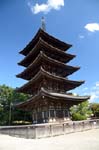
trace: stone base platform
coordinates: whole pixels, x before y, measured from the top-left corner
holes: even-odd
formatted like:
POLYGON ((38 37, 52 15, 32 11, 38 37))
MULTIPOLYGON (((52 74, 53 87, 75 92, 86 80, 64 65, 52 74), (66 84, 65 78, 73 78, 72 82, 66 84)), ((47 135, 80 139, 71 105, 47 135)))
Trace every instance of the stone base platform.
POLYGON ((6 134, 17 137, 28 138, 33 138, 31 139, 39 138, 43 138, 47 137, 56 136, 69 133, 83 131, 92 129, 97 128, 99 128, 99 119, 95 119, 95 120, 77 121, 73 121, 57 123, 50 123, 40 124, 30 125, 14 126, 4 126, 0 127, 0 134, 6 134))

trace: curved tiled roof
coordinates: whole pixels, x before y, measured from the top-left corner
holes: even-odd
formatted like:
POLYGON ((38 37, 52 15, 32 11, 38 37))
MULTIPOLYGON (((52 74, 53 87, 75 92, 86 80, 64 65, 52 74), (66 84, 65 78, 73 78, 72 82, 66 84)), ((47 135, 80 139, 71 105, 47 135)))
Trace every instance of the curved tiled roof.
POLYGON ((40 52, 39 54, 33 62, 21 73, 16 76, 24 79, 29 80, 35 75, 35 68, 37 71, 38 66, 40 69, 40 65, 41 67, 43 62, 46 64, 49 64, 49 62, 51 66, 56 66, 54 67, 59 68, 60 67, 65 73, 65 77, 71 74, 79 69, 79 67, 75 67, 67 65, 59 61, 53 59, 49 57, 45 54, 43 53, 45 52, 40 52))
POLYGON ((29 43, 21 52, 20 50, 20 53, 26 56, 35 45, 39 39, 39 37, 43 37, 41 38, 43 39, 50 44, 50 43, 55 47, 59 48, 60 50, 64 51, 71 47, 72 45, 66 43, 62 41, 61 41, 58 39, 50 35, 46 32, 44 31, 40 28, 35 36, 29 43))
MULTIPOLYGON (((50 81, 48 80, 51 80, 56 81, 61 83, 59 84, 63 84, 65 87, 65 91, 68 91, 77 87, 84 83, 84 81, 77 81, 69 80, 65 78, 57 76, 45 71, 42 67, 41 67, 40 71, 28 82, 18 89, 17 90, 17 91, 24 92, 24 93, 29 90, 32 89, 32 85, 39 83, 39 80, 43 80, 44 77, 49 84, 50 81)), ((30 92, 29 94, 31 94, 30 92)))
POLYGON ((60 60, 58 61, 64 61, 62 62, 66 63, 75 57, 76 56, 71 54, 65 53, 65 52, 60 50, 60 49, 54 47, 46 42, 41 38, 39 38, 39 39, 35 46, 34 47, 23 60, 22 60, 17 64, 27 67, 29 64, 30 66, 31 61, 33 61, 37 56, 39 52, 40 54, 40 51, 45 51, 45 53, 49 53, 47 52, 49 49, 50 53, 54 54, 55 53, 54 57, 53 55, 54 58, 54 60, 56 56, 59 57, 55 59, 58 59, 60 60))
POLYGON ((41 88, 40 92, 28 100, 28 101, 17 104, 16 107, 23 109, 25 108, 30 110, 33 109, 34 105, 38 102, 39 104, 39 102, 43 102, 43 101, 45 97, 47 102, 47 100, 49 101, 53 100, 54 102, 58 102, 56 101, 60 100, 66 103, 66 102, 72 106, 74 104, 78 104, 89 99, 91 97, 87 96, 77 96, 66 94, 62 94, 50 92, 46 90, 43 88, 41 88))

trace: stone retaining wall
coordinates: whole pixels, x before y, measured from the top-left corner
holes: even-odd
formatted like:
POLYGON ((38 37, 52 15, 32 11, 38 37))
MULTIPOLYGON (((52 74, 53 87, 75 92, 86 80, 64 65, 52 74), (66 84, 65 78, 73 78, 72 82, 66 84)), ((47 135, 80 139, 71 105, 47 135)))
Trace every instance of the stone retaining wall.
POLYGON ((0 134, 6 134, 17 137, 30 138, 42 138, 47 137, 60 135, 69 133, 83 131, 92 129, 97 128, 99 128, 99 119, 94 120, 80 121, 71 122, 73 121, 61 123, 45 124, 28 125, 16 126, 4 126, 0 127, 0 134))

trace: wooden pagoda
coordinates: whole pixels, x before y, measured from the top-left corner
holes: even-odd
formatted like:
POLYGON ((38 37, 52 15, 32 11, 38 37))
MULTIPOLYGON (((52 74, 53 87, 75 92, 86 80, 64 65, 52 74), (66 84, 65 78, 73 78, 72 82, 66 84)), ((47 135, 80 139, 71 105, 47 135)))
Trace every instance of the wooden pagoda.
POLYGON ((28 82, 16 90, 19 92, 26 93, 31 95, 31 98, 25 102, 21 103, 17 105, 18 108, 27 110, 32 111, 33 124, 34 123, 41 123, 52 122, 63 121, 70 117, 69 110, 70 107, 78 104, 90 98, 87 96, 75 96, 71 94, 68 93, 68 91, 73 89, 79 86, 85 82, 83 81, 73 81, 68 79, 69 74, 70 75, 79 69, 79 67, 75 67, 65 64, 67 63, 75 57, 76 56, 68 53, 67 52, 67 51, 72 45, 63 42, 50 35, 44 31, 40 28, 35 36, 32 40, 20 53, 21 54, 25 56, 23 60, 18 63, 20 65, 25 67, 24 71, 17 75, 17 77, 27 80, 28 82))

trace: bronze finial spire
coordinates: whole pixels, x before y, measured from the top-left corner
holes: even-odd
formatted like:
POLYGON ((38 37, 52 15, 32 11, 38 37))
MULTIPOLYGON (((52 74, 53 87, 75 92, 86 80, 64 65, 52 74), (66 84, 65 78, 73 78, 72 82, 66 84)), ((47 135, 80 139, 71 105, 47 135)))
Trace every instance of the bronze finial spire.
POLYGON ((46 18, 42 17, 41 22, 42 23, 41 28, 43 31, 46 31, 45 19, 46 18))

